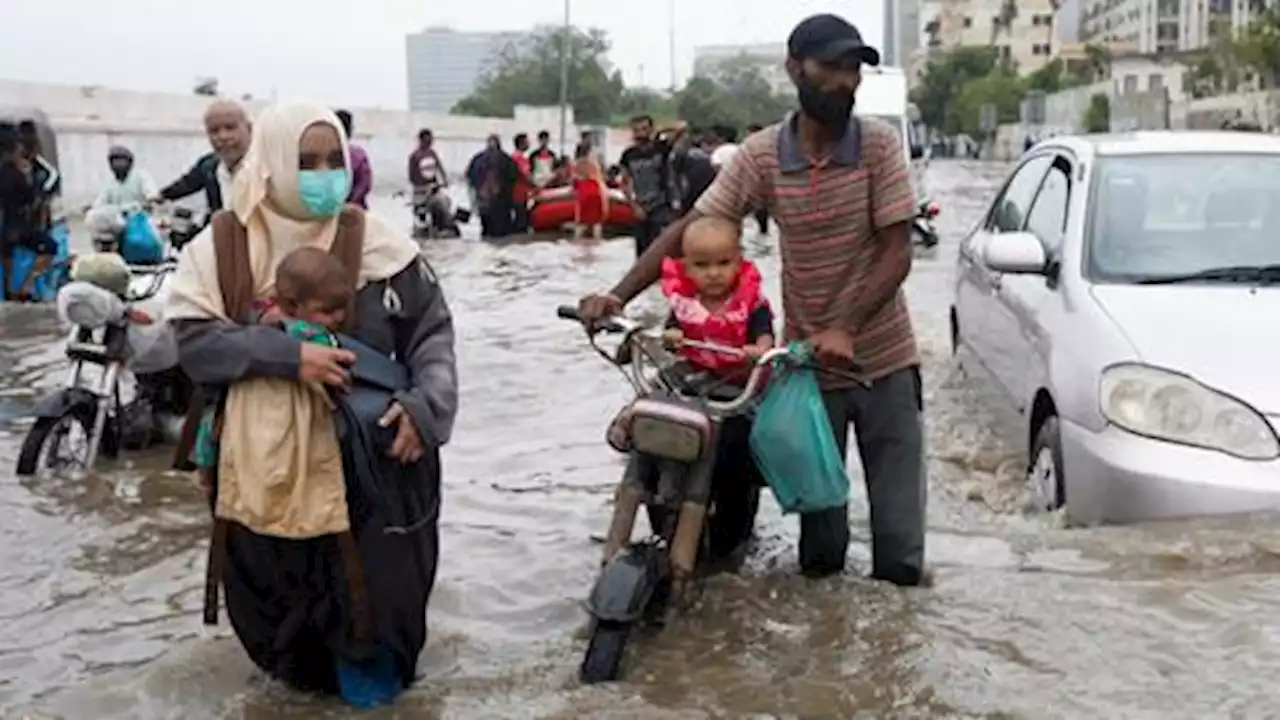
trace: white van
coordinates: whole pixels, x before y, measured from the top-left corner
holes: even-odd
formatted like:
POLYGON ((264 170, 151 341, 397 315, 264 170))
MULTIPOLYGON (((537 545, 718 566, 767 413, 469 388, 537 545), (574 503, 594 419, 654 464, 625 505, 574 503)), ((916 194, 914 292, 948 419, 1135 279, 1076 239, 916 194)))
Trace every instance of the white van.
POLYGON ((923 200, 927 195, 924 185, 924 173, 928 163, 928 145, 923 125, 917 121, 918 112, 914 113, 908 98, 907 77, 901 68, 889 67, 870 67, 863 65, 862 70, 862 79, 856 95, 855 114, 864 117, 873 117, 890 123, 897 129, 903 141, 903 150, 906 161, 913 170, 913 180, 916 186, 918 196, 923 200))

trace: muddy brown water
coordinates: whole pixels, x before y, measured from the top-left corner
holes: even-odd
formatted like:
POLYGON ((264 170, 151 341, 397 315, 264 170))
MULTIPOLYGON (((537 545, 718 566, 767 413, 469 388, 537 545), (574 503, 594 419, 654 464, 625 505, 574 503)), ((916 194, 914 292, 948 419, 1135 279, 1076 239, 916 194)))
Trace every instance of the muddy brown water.
MULTIPOLYGON (((700 603, 666 632, 640 643, 620 684, 583 688, 575 680, 585 616, 580 607, 600 551, 590 538, 604 529, 621 460, 603 442, 603 426, 627 395, 622 379, 583 346, 579 331, 554 317, 554 307, 618 278, 632 256, 626 240, 588 249, 563 242, 498 248, 470 240, 442 242, 427 248, 457 315, 463 402, 454 441, 447 449, 440 577, 429 610, 431 636, 421 661, 421 680, 394 707, 363 714, 286 690, 254 670, 225 625, 209 632, 200 622, 207 522, 204 507, 185 477, 164 472, 163 456, 136 457, 84 479, 21 480, 10 473, 35 397, 64 377, 55 318, 50 307, 0 307, 0 706, 3 717, 124 718, 753 718, 1259 718, 1280 716, 1280 579, 1280 533, 1274 518, 1234 518, 1127 528, 1065 529, 1053 518, 1026 518, 1017 511, 1020 448, 996 438, 1016 420, 994 410, 996 399, 949 358, 946 323, 956 242, 978 217, 1006 168, 994 164, 936 163, 930 181, 942 206, 943 247, 937 258, 918 260, 908 287, 924 350, 931 491, 928 553, 938 577, 934 589, 902 591, 860 578, 868 564, 865 498, 857 482, 850 514, 855 536, 846 576, 819 581, 802 580, 795 571, 796 522, 765 501, 754 550, 742 573, 709 580, 700 603)), ((776 286, 776 255, 770 243, 748 236, 748 245, 776 286)), ((408 210, 388 200, 383 208, 404 217, 408 210)))

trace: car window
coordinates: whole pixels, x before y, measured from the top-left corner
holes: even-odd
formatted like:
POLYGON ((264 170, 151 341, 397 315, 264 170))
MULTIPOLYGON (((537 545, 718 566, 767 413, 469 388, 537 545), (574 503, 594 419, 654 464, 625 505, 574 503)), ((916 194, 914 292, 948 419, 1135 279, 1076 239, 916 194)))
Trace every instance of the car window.
POLYGON ((1044 175, 1046 169, 1052 161, 1052 156, 1038 156, 1027 161, 1016 171, 1000 196, 994 204, 986 226, 990 230, 998 232, 1012 232, 1022 230, 1029 208, 1044 175))
POLYGON ((1087 274, 1097 280, 1129 282, 1160 276, 1189 274, 1226 266, 1280 265, 1280 155, 1251 153, 1181 154, 1135 155, 1101 158, 1095 166, 1086 251, 1087 274))
POLYGON ((1065 158, 1058 157, 1052 163, 1034 200, 1027 218, 1026 229, 1036 235, 1045 246, 1051 256, 1057 253, 1063 241, 1065 231, 1070 191, 1070 164, 1065 158))

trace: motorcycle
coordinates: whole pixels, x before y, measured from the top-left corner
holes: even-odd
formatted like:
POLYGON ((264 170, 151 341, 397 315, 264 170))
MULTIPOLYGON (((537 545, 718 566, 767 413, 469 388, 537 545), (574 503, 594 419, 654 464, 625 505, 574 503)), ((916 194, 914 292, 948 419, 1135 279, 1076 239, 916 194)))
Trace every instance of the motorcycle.
POLYGON ((76 280, 59 289, 57 304, 60 317, 72 326, 64 349, 71 364, 64 386, 40 400, 34 411, 36 419, 23 441, 17 464, 17 474, 23 476, 74 469, 91 471, 100 455, 115 457, 123 450, 143 449, 160 442, 175 443, 180 433, 191 386, 178 367, 176 342, 168 328, 140 305, 158 295, 168 275, 177 268, 174 262, 132 268, 117 259, 123 273, 129 273, 110 289, 91 282, 76 280), (80 436, 82 446, 76 447, 72 436, 80 436), (134 381, 131 394, 126 382, 131 376, 134 381))
POLYGON ((460 209, 451 215, 447 213, 448 202, 440 203, 436 199, 439 194, 446 192, 441 185, 431 185, 426 187, 414 188, 412 206, 414 220, 413 229, 414 236, 420 238, 435 238, 446 237, 455 238, 461 235, 459 225, 469 221, 469 212, 460 209))
POLYGON ((175 206, 164 216, 157 218, 156 224, 161 235, 167 239, 170 248, 175 252, 180 252, 183 246, 195 238, 204 228, 207 224, 208 218, 207 214, 202 213, 198 220, 197 213, 189 208, 179 206, 175 206))
MULTIPOLYGON (((153 215, 153 206, 132 204, 120 207, 94 210, 86 218, 90 227, 92 246, 96 252, 118 253, 127 263, 134 266, 149 266, 164 262, 172 256, 171 245, 165 241, 170 233, 170 221, 153 215)), ((187 211, 187 219, 191 219, 191 213, 187 211)))
POLYGON ((919 248, 928 250, 938 246, 939 239, 935 224, 935 219, 940 213, 940 209, 936 202, 926 200, 920 203, 912 227, 913 244, 919 248))
MULTIPOLYGON (((643 622, 662 623, 665 615, 685 602, 700 569, 708 558, 710 535, 706 529, 715 510, 708 508, 719 427, 726 418, 746 413, 764 382, 764 370, 773 360, 790 356, 787 348, 774 348, 757 360, 743 389, 718 386, 733 393, 728 396, 696 386, 697 382, 648 349, 660 340, 661 328, 653 330, 616 316, 600 322, 589 336, 590 346, 625 375, 638 396, 627 412, 626 438, 630 459, 617 490, 600 572, 585 606, 593 619, 590 637, 580 668, 580 679, 587 684, 617 680, 625 650, 634 629, 643 622), (643 505, 650 520, 651 536, 638 541, 631 540, 638 509, 643 505), (622 336, 616 352, 611 355, 596 342, 600 332, 622 336), (646 377, 646 365, 658 371, 646 377)), ((741 350, 686 340, 687 345, 741 356, 741 350)), ((577 309, 565 306, 556 310, 560 318, 581 322, 577 309)))

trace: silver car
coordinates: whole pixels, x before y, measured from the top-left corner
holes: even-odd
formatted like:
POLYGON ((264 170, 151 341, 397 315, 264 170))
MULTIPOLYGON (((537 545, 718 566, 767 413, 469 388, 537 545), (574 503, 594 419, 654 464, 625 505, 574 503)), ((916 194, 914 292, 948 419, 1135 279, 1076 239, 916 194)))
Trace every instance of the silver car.
POLYGON ((1022 158, 980 224, 961 244, 951 317, 953 344, 1001 388, 1023 418, 1029 453, 1027 481, 1033 503, 1045 511, 1065 505, 1070 519, 1080 523, 1121 522, 1280 508, 1280 191, 1280 137, 1234 132, 1160 132, 1057 138, 1039 144, 1022 158))

